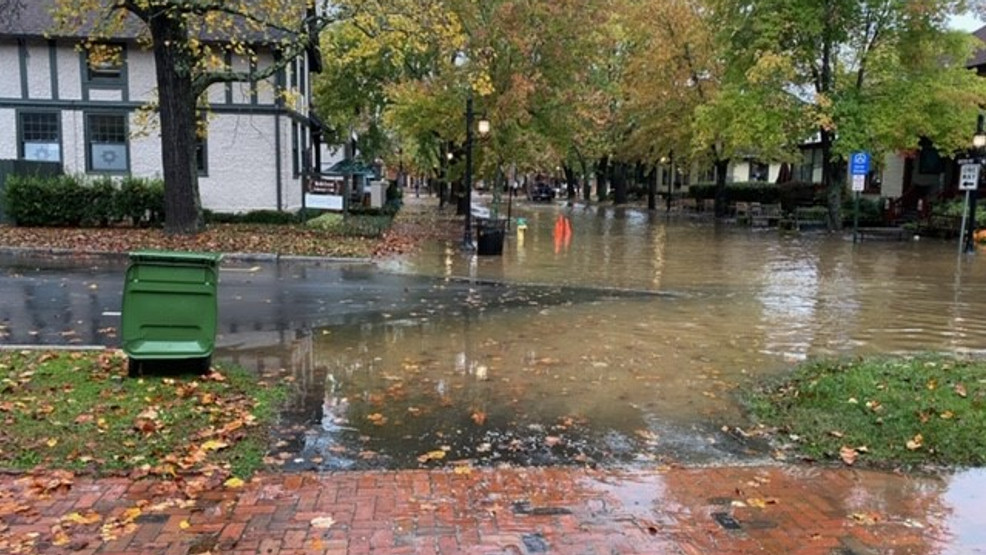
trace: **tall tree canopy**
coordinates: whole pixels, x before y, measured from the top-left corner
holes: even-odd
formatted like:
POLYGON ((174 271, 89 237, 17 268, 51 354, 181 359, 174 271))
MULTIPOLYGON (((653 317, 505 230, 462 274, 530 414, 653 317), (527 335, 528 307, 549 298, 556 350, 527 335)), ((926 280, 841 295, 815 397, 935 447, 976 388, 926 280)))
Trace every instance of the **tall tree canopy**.
MULTIPOLYGON (((969 6, 965 1, 947 0, 713 0, 730 71, 745 76, 746 86, 758 89, 761 96, 795 95, 804 106, 803 121, 815 129, 823 151, 823 181, 828 191, 830 228, 841 227, 840 198, 843 185, 836 162, 854 150, 868 150, 878 155, 890 151, 916 147, 920 138, 930 139, 940 151, 949 154, 968 146, 979 109, 986 103, 986 82, 964 67, 976 44, 969 34, 947 30, 948 18, 969 6)), ((762 106, 765 114, 776 109, 772 102, 762 106)))

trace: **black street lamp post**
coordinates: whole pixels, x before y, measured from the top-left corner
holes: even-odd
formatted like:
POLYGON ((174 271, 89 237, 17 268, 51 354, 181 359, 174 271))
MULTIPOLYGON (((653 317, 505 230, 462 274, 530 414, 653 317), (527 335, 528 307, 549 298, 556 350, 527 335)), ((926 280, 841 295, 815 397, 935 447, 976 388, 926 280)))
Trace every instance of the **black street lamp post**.
MULTIPOLYGON (((472 194, 472 156, 474 136, 473 127, 475 116, 473 108, 473 98, 471 90, 467 97, 466 112, 465 170, 464 176, 465 198, 465 215, 462 248, 470 251, 475 249, 472 239, 472 208, 471 204, 472 194)), ((481 135, 485 135, 489 132, 490 126, 488 120, 482 117, 478 123, 478 130, 481 135)))
POLYGON ((471 232, 471 208, 472 186, 472 157, 473 135, 472 127, 474 115, 473 110, 473 99, 471 91, 467 98, 466 105, 466 115, 465 168, 464 180, 465 194, 465 213, 463 239, 462 249, 467 250, 474 250, 475 247, 472 241, 471 232))

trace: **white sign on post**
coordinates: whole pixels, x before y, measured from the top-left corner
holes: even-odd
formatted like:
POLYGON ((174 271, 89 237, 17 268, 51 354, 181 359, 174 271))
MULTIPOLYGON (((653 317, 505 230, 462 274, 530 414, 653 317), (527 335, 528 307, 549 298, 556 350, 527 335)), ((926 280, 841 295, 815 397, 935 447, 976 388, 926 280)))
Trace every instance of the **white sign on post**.
POLYGON ((981 166, 978 164, 963 164, 960 171, 959 190, 968 191, 976 190, 978 186, 981 166))
POLYGON ((852 175, 852 190, 855 192, 861 192, 865 190, 866 175, 852 175))

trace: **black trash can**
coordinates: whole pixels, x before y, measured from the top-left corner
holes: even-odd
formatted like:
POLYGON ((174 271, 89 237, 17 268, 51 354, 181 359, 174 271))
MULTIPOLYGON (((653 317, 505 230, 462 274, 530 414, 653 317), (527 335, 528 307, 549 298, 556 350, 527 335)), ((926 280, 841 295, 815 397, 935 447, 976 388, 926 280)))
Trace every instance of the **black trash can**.
POLYGON ((507 221, 506 219, 478 219, 476 223, 477 231, 477 255, 502 255, 507 221))

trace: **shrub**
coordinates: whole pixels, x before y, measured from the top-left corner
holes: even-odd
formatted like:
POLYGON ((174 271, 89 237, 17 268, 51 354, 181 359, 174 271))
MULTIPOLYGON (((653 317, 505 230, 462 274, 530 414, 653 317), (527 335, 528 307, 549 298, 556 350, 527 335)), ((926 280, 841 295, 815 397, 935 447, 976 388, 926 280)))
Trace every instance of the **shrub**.
POLYGON ((164 221, 164 186, 163 181, 130 177, 124 177, 120 184, 118 208, 121 218, 129 218, 134 225, 147 224, 158 224, 164 221))
MULTIPOLYGON (((859 226, 878 226, 883 225, 884 221, 883 199, 874 199, 861 197, 859 207, 859 226)), ((849 197, 844 200, 842 204, 842 217, 844 225, 851 226, 854 220, 855 202, 853 198, 849 197)))
MULTIPOLYGON (((766 182, 735 182, 726 184, 725 192, 727 202, 758 202, 762 204, 772 204, 777 203, 779 198, 778 185, 766 182)), ((712 183, 701 183, 689 186, 689 194, 694 198, 701 200, 715 198, 716 185, 712 183)))
POLYGON ((336 213, 327 213, 306 222, 307 226, 343 236, 375 238, 380 237, 391 226, 392 217, 388 215, 358 215, 352 214, 347 217, 336 213))
POLYGON ((7 213, 20 226, 104 226, 117 223, 129 217, 135 223, 143 221, 158 222, 163 219, 163 185, 160 181, 128 177, 122 180, 118 186, 110 177, 89 178, 70 175, 57 176, 9 176, 3 200, 7 213))
POLYGON ((218 213, 207 210, 203 210, 203 215, 206 223, 234 223, 253 224, 276 225, 287 225, 296 223, 300 220, 298 215, 290 212, 282 212, 274 210, 257 210, 244 213, 218 213))

